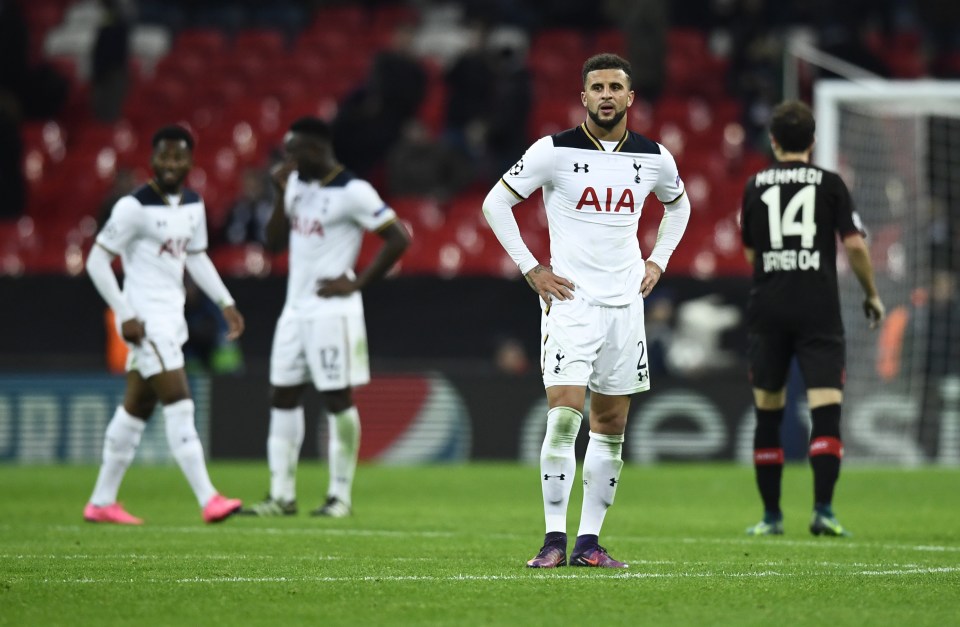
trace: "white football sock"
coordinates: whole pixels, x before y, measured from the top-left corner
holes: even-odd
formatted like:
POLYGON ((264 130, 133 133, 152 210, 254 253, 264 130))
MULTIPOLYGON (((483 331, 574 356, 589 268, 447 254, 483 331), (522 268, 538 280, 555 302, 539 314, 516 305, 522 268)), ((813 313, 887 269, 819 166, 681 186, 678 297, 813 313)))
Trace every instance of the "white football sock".
POLYGON ((163 407, 167 439, 172 453, 195 494, 201 508, 217 493, 210 480, 205 464, 203 449, 194 422, 195 403, 190 399, 185 399, 163 407))
POLYGON ((623 464, 621 455, 624 436, 599 434, 591 431, 583 465, 584 493, 579 531, 577 536, 588 535, 599 535, 607 510, 613 503, 623 464))
POLYGON ((335 497, 347 504, 351 504, 352 485, 358 458, 361 428, 358 410, 354 406, 336 414, 327 413, 328 429, 328 457, 330 477, 328 495, 335 497))
POLYGON ((540 469, 546 528, 546 532, 566 532, 566 521, 567 509, 576 471, 575 444, 583 417, 580 412, 568 407, 556 407, 547 412, 547 427, 540 458, 540 469))
POLYGON ((90 502, 101 507, 115 503, 120 485, 127 469, 133 460, 143 432, 146 426, 146 422, 129 414, 122 406, 118 406, 105 432, 102 456, 102 462, 90 502))
POLYGON ((270 495, 274 500, 293 501, 296 497, 296 472, 305 430, 304 412, 302 406, 291 409, 271 408, 271 416, 269 434, 267 445, 268 463, 271 475, 270 486, 270 495))

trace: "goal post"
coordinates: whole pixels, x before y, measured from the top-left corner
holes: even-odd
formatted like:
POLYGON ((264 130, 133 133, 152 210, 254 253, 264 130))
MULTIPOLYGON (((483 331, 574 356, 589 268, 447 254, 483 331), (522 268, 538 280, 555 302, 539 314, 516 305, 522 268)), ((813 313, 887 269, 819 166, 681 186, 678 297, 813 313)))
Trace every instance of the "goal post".
POLYGON ((909 465, 932 462, 960 465, 960 379, 957 374, 960 317, 955 313, 960 307, 960 242, 954 241, 960 229, 960 81, 859 79, 855 81, 821 80, 814 85, 814 108, 817 124, 814 163, 843 176, 867 231, 878 286, 889 315, 881 329, 870 332, 862 312, 863 293, 842 252, 838 261, 842 309, 847 338, 847 376, 844 399, 844 442, 850 460, 909 465))

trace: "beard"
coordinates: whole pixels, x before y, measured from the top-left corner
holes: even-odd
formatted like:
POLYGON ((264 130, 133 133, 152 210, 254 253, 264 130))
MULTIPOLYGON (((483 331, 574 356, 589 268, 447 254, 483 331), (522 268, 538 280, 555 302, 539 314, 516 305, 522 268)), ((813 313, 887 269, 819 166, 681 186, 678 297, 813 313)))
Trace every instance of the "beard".
POLYGON ((608 120, 602 120, 599 116, 599 112, 588 110, 588 115, 593 122, 598 126, 606 130, 609 130, 613 128, 623 119, 626 114, 626 109, 618 112, 608 120))
POLYGON ((159 174, 155 174, 155 180, 158 186, 164 193, 172 195, 178 193, 181 188, 185 183, 188 173, 184 171, 184 173, 169 180, 165 177, 159 174))

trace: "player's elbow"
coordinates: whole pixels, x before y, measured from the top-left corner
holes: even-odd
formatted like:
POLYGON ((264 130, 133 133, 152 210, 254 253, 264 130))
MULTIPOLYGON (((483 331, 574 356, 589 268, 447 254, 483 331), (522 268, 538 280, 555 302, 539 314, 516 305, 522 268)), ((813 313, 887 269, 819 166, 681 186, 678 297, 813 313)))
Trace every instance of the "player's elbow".
POLYGON ((410 240, 410 234, 403 222, 398 219, 387 223, 379 228, 375 233, 393 248, 404 249, 409 246, 410 240))
POLYGON ((506 211, 510 210, 509 204, 505 203, 499 193, 499 191, 495 186, 488 194, 485 198, 481 206, 481 210, 488 223, 492 223, 496 220, 498 215, 502 215, 506 211))
POLYGON ((485 220, 489 223, 493 222, 493 217, 495 213, 493 206, 488 201, 484 201, 481 207, 482 214, 484 215, 485 220))
POLYGON ((94 244, 89 253, 85 262, 84 267, 87 274, 91 276, 95 275, 105 267, 109 267, 110 259, 105 250, 98 245, 94 244))
POLYGON ((852 233, 843 237, 843 245, 848 255, 860 253, 865 253, 867 250, 867 245, 865 240, 861 234, 857 233, 852 233))
POLYGON ((393 249, 400 255, 407 250, 411 243, 411 237, 407 228, 400 222, 395 222, 387 231, 387 240, 393 249))

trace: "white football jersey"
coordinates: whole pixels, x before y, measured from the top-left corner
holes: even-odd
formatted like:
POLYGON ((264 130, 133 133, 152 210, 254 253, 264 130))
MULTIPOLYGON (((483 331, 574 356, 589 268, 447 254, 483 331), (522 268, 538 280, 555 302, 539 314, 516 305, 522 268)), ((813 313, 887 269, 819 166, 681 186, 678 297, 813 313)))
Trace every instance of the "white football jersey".
POLYGON ((576 298, 586 298, 589 303, 607 306, 625 306, 639 293, 645 270, 637 235, 642 206, 647 195, 652 191, 663 204, 670 204, 682 198, 684 188, 674 158, 663 145, 628 130, 619 142, 606 147, 582 125, 536 141, 518 162, 504 174, 500 182, 521 201, 542 186, 551 243, 551 263, 554 273, 574 282, 576 298))
POLYGON ((285 210, 290 222, 288 285, 285 306, 287 313, 305 317, 362 313, 362 299, 359 291, 344 297, 321 297, 316 294, 321 280, 335 278, 345 274, 352 276, 365 231, 376 231, 396 220, 396 214, 381 198, 371 184, 340 168, 322 181, 302 181, 295 170, 289 177, 284 196, 285 210))
POLYGON ((165 196, 154 185, 146 184, 117 201, 106 224, 96 238, 98 244, 113 254, 121 257, 124 272, 123 291, 137 315, 144 323, 148 335, 162 332, 183 343, 187 340, 187 329, 184 317, 185 293, 183 279, 186 255, 191 252, 203 252, 207 249, 208 239, 204 205, 200 196, 192 190, 183 189, 180 196, 165 196))

